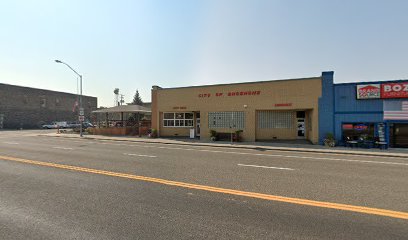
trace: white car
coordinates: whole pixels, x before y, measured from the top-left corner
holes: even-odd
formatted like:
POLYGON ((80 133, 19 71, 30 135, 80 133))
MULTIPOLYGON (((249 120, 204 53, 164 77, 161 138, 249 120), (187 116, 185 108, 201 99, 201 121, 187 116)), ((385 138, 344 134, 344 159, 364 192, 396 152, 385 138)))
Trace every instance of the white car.
POLYGON ((42 128, 45 129, 51 129, 62 128, 66 128, 68 127, 68 123, 66 122, 53 122, 50 124, 46 124, 42 125, 42 128))

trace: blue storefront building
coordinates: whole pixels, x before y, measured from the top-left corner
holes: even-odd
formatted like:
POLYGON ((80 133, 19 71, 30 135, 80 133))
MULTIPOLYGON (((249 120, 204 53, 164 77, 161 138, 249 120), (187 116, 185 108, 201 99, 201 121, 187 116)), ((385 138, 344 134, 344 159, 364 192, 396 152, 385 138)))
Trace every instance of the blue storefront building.
POLYGON ((327 134, 333 134, 336 140, 339 145, 345 145, 351 142, 371 142, 376 143, 380 142, 390 147, 408 147, 408 80, 367 82, 349 83, 333 84, 333 78, 334 72, 323 72, 322 95, 319 101, 319 141, 322 145, 327 134))

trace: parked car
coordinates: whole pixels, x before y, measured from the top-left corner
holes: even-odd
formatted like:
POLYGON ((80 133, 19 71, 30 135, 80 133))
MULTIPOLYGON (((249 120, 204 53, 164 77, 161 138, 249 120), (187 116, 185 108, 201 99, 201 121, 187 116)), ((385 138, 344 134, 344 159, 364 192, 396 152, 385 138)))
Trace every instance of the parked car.
MULTIPOLYGON (((68 128, 74 128, 72 129, 80 128, 80 123, 78 122, 72 122, 68 124, 68 128)), ((92 123, 88 122, 83 122, 82 125, 83 129, 89 128, 90 127, 94 127, 94 125, 92 123)))
POLYGON ((51 129, 62 128, 66 128, 68 127, 68 123, 64 121, 59 121, 61 122, 53 122, 49 124, 46 124, 42 125, 42 128, 45 129, 51 129))
POLYGON ((56 122, 51 122, 53 123, 47 124, 42 125, 42 128, 45 129, 53 129, 57 128, 56 122))
POLYGON ((80 127, 80 123, 75 122, 72 122, 68 123, 67 129, 68 128, 79 128, 80 127))

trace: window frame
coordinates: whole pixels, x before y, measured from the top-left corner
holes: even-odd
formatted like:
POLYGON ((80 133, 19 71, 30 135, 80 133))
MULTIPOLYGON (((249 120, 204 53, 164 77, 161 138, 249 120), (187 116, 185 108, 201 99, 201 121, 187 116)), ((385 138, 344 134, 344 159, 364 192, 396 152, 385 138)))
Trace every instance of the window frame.
POLYGON ((211 129, 225 129, 227 128, 241 130, 245 129, 246 117, 246 113, 243 111, 221 111, 219 112, 208 112, 208 127, 211 129))
POLYGON ((165 128, 193 128, 194 126, 194 112, 163 112, 162 126, 165 128), (173 118, 165 118, 166 113, 167 114, 173 114, 173 118), (191 118, 186 119, 186 113, 192 114, 192 118, 190 119, 191 118), (178 114, 182 114, 182 118, 178 118, 177 115, 178 114), (172 123, 172 125, 168 125, 171 123, 172 123), (191 123, 191 125, 188 124, 191 123), (178 126, 175 125, 177 124, 178 126))
POLYGON ((285 111, 267 110, 259 110, 256 117, 257 117, 257 129, 295 129, 296 114, 297 113, 293 111, 289 111, 283 110, 285 111))

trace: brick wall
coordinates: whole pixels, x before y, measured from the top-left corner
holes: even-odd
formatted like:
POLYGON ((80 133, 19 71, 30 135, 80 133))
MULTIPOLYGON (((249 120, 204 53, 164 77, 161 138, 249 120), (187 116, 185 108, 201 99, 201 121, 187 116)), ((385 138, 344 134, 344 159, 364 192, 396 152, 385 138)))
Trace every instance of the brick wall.
MULTIPOLYGON (((77 98, 76 94, 65 93, 47 90, 24 87, 5 84, 0 84, 0 115, 3 114, 3 128, 8 129, 24 128, 25 129, 40 127, 42 124, 54 121, 78 121, 78 108, 73 112, 74 105, 77 98)), ((82 100, 86 119, 90 119, 91 111, 96 110, 97 106, 97 98, 95 97, 83 96, 82 100)))

